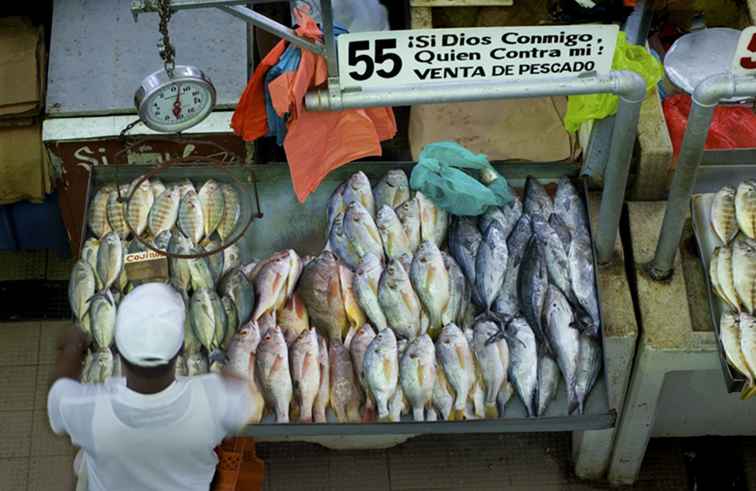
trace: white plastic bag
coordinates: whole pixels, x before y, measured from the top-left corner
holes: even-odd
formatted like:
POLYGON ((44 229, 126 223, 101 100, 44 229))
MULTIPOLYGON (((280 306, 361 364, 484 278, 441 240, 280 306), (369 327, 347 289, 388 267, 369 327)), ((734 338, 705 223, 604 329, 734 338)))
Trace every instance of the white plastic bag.
POLYGON ((378 0, 332 0, 332 3, 336 22, 347 29, 350 32, 364 32, 389 30, 388 13, 386 7, 382 5, 378 0))

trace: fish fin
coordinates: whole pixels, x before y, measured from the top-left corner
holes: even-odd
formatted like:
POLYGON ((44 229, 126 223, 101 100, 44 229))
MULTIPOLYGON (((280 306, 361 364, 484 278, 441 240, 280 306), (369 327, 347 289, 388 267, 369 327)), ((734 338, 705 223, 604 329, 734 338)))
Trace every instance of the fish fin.
POLYGON ((485 418, 488 419, 496 419, 500 416, 499 415, 498 409, 495 403, 493 404, 486 404, 485 409, 485 418))

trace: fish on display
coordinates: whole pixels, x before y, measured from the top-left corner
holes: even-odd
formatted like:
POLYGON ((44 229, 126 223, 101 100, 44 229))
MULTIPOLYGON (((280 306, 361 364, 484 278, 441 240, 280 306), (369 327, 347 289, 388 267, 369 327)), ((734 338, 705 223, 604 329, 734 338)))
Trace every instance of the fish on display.
POLYGON ((485 418, 495 418, 499 416, 497 405, 500 392, 507 383, 507 372, 509 368, 509 350, 505 339, 498 339, 493 342, 488 342, 499 333, 499 328, 493 321, 483 320, 476 323, 473 329, 473 340, 471 346, 479 368, 484 387, 485 418))
POLYGON ((756 239, 756 182, 752 181, 744 181, 738 186, 735 197, 735 204, 736 218, 739 228, 745 235, 751 239, 756 239))
POLYGON ((513 195, 513 201, 501 207, 490 206, 479 218, 479 226, 481 233, 485 233, 491 222, 495 221, 499 223, 506 237, 510 235, 522 215, 522 204, 518 197, 513 195))
POLYGON ((733 283, 739 303, 746 312, 753 315, 756 307, 756 241, 746 238, 737 238, 732 246, 732 261, 733 283))
POLYGON ((115 333, 116 315, 116 307, 115 302, 110 292, 106 290, 106 293, 97 294, 91 300, 89 313, 91 324, 92 337, 96 347, 99 349, 108 349, 113 343, 115 333))
POLYGON ((187 306, 187 314, 185 318, 184 329, 184 337, 183 350, 185 355, 201 352, 202 344, 197 338, 194 333, 192 325, 191 313, 189 310, 190 303, 185 299, 185 303, 187 306))
POLYGON ((430 326, 429 330, 431 337, 436 337, 444 325, 444 315, 450 299, 450 281, 441 252, 433 241, 427 240, 421 243, 415 255, 411 266, 410 275, 411 284, 429 316, 430 326))
POLYGON ((550 404, 556 396, 558 389, 560 378, 560 371, 559 366, 551 355, 541 352, 538 357, 537 388, 535 402, 535 415, 539 417, 544 416, 550 404))
POLYGON ((196 353, 192 353, 185 359, 187 370, 187 376, 191 377, 209 373, 209 369, 207 357, 202 353, 198 352, 196 353))
POLYGON ((105 349, 101 350, 98 350, 93 354, 89 374, 90 383, 101 384, 106 382, 112 375, 114 363, 113 355, 110 349, 105 349))
POLYGON ((429 335, 423 335, 410 342, 400 361, 400 383, 405 396, 412 409, 413 419, 417 421, 424 421, 426 411, 431 409, 433 392, 436 381, 436 362, 435 347, 429 335))
POLYGON ((576 235, 589 236, 589 227, 587 219, 587 214, 585 206, 576 188, 568 177, 561 177, 558 182, 554 200, 553 212, 559 216, 566 226, 569 231, 571 236, 576 235))
POLYGON ((475 285, 476 279, 476 260, 479 248, 483 238, 477 226, 475 218, 459 216, 455 219, 449 234, 449 249, 451 254, 459 265, 468 281, 471 285, 475 285))
MULTIPOLYGON (((739 317, 740 339, 741 350, 745 361, 750 371, 751 377, 756 377, 756 319, 747 313, 741 313, 739 317)), ((744 395, 744 398, 749 398, 753 396, 755 388, 752 385, 744 395)))
POLYGON ((313 406, 313 415, 315 423, 323 423, 327 422, 326 415, 326 410, 330 401, 330 364, 328 347, 326 339, 322 336, 318 334, 318 362, 320 373, 320 377, 318 391, 313 406))
POLYGON ((404 171, 400 169, 395 169, 388 171, 375 187, 373 193, 375 200, 375 206, 379 211, 382 206, 388 206, 395 209, 410 198, 410 191, 408 179, 404 171))
POLYGON ((277 327, 272 327, 263 337, 257 349, 256 364, 256 369, 259 376, 265 400, 268 406, 275 414, 277 423, 289 423, 289 410, 292 399, 293 389, 289 365, 289 358, 287 346, 282 331, 277 327))
POLYGON ((305 267, 300 279, 297 292, 306 305, 311 324, 319 330, 321 335, 325 336, 332 342, 336 340, 341 341, 347 332, 348 322, 341 291, 341 283, 339 271, 339 261, 331 251, 325 251, 305 267))
POLYGON ((568 254, 572 238, 572 233, 569 228, 560 215, 553 213, 548 220, 548 224, 555 232, 566 254, 568 254))
MULTIPOLYGON (((401 416, 409 414, 411 409, 405 397, 403 389, 400 382, 398 382, 393 396, 389 399, 388 406, 389 411, 388 422, 401 422, 401 416)), ((405 353, 409 344, 408 339, 397 339, 397 370, 399 370, 399 364, 405 353)))
POLYGON ((378 333, 368 346, 364 357, 363 376, 376 404, 378 421, 386 421, 389 417, 389 401, 394 395, 397 390, 399 371, 397 341, 393 331, 386 329, 378 333))
MULTIPOLYGON (((132 228, 135 232, 137 236, 141 236, 147 228, 149 213, 154 202, 154 198, 151 186, 149 181, 145 179, 140 185, 131 191, 131 197, 128 203, 127 215, 127 219, 132 228)), ((136 180, 132 185, 132 187, 136 184, 136 180)))
POLYGON ((193 245, 198 245, 204 236, 204 222, 202 206, 200 202, 199 197, 195 191, 189 191, 181 197, 179 204, 178 215, 178 226, 185 236, 190 239, 193 245))
POLYGON ((229 360, 227 366, 230 371, 245 379, 251 395, 247 424, 256 424, 261 421, 265 405, 263 395, 256 376, 256 355, 261 338, 259 328, 255 322, 249 322, 239 332, 235 334, 230 343, 227 352, 229 360))
POLYGON ((160 179, 154 178, 149 180, 150 188, 152 192, 153 196, 153 202, 167 189, 160 179))
POLYGON ((276 257, 264 264, 254 279, 254 289, 258 297, 255 310, 252 319, 257 321, 265 312, 274 311, 281 307, 285 301, 287 282, 291 267, 291 263, 288 258, 288 254, 283 254, 276 257))
POLYGON ((75 318, 80 322, 88 312, 90 300, 95 293, 96 283, 94 271, 88 262, 81 259, 74 264, 69 280, 68 291, 69 303, 75 318))
POLYGON ((344 217, 344 232, 351 242, 360 259, 370 252, 382 258, 383 252, 383 246, 381 238, 376 225, 369 211, 358 202, 352 202, 347 205, 347 210, 344 217))
POLYGON ((475 288, 479 305, 488 312, 501 289, 508 261, 507 237, 499 222, 493 221, 485 232, 484 238, 479 246, 476 261, 475 288))
POLYGON ((413 251, 410 247, 409 240, 401 223, 393 208, 384 204, 377 212, 376 225, 381 238, 386 256, 391 259, 400 257, 405 254, 412 255, 413 251))
POLYGON ((538 215, 532 217, 532 224, 533 232, 541 244, 551 283, 561 290, 564 295, 569 299, 573 298, 568 257, 562 241, 558 235, 545 219, 538 215))
POLYGON ((342 217, 346 210, 346 206, 343 197, 343 193, 346 186, 346 181, 340 184, 334 191, 328 200, 327 209, 327 226, 326 231, 329 233, 327 234, 330 238, 330 232, 335 221, 338 216, 342 217))
POLYGON ((217 228, 223 216, 225 207, 225 199, 220 184, 213 179, 209 179, 203 184, 198 193, 200 204, 201 202, 202 213, 204 221, 203 226, 205 237, 210 237, 217 228))
POLYGON ((224 207, 223 213, 217 228, 217 232, 223 242, 227 241, 233 233, 239 220, 241 212, 241 208, 239 196, 234 186, 229 184, 221 184, 220 188, 223 195, 224 207))
POLYGON ((736 190, 731 186, 724 186, 715 195, 711 206, 710 215, 710 223, 716 235, 723 244, 727 245, 734 239, 738 232, 738 223, 736 219, 736 211, 735 202, 736 190))
POLYGON ((178 354, 176 357, 175 367, 174 370, 174 374, 177 379, 181 377, 187 377, 188 375, 186 360, 182 354, 178 354))
POLYGON ((545 336, 542 321, 546 292, 549 286, 547 266, 544 259, 541 246, 535 237, 531 237, 524 254, 518 277, 518 288, 520 308, 524 316, 539 342, 546 345, 547 351, 549 351, 548 342, 545 336))
POLYGON ((172 188, 165 191, 156 199, 150 211, 148 218, 148 228, 152 236, 156 237, 161 233, 165 231, 169 231, 175 224, 177 220, 180 201, 180 194, 178 188, 172 188))
POLYGON ((391 260, 384 272, 379 283, 378 296, 379 303, 384 313, 388 324, 399 336, 412 340, 420 334, 420 319, 421 309, 420 302, 412 286, 408 275, 400 263, 396 260, 391 260))
POLYGON ((578 407, 578 402, 575 390, 580 347, 579 338, 579 332, 574 326, 574 316, 571 306, 563 294, 555 286, 549 286, 546 295, 544 307, 544 315, 546 334, 566 384, 568 407, 568 413, 573 413, 578 407))
POLYGON ((378 299, 379 282, 383 273, 383 268, 380 259, 376 256, 372 254, 367 254, 360 263, 354 274, 352 287, 358 302, 360 306, 371 323, 379 331, 387 328, 388 326, 386 318, 380 305, 378 299))
POLYGON ((462 316, 467 303, 469 302, 469 291, 464 274, 455 260, 448 254, 442 252, 443 262, 449 278, 449 300, 442 316, 442 321, 443 325, 454 322, 462 325, 462 316))
POLYGON ((180 191, 180 198, 190 192, 196 192, 196 188, 189 178, 185 178, 175 184, 175 187, 180 191))
POLYGON ((407 200, 396 208, 395 211, 404 229, 406 235, 408 239, 410 248, 413 254, 418 247, 421 241, 421 224, 420 205, 417 197, 407 200))
POLYGON ((294 293, 287 301, 285 305, 277 312, 277 318, 278 324, 283 332, 288 345, 291 346, 297 338, 310 328, 309 318, 306 306, 298 294, 294 293))
POLYGON ((240 324, 237 310, 234 301, 228 296, 221 296, 221 303, 224 313, 225 322, 223 324, 222 329, 218 329, 216 336, 220 339, 219 344, 222 349, 226 349, 230 341, 240 324))
MULTIPOLYGON (((359 304, 353 289, 353 279, 354 275, 350 269, 341 263, 338 267, 339 273, 340 290, 348 325, 348 332, 354 332, 367 322, 365 314, 359 304)), ((345 342, 346 346, 350 343, 345 342)))
POLYGON ((160 251, 167 251, 173 234, 171 230, 165 230, 152 239, 152 247, 160 251))
POLYGON ((536 178, 532 176, 528 176, 525 184, 523 206, 523 212, 531 216, 540 215, 544 220, 548 220, 554 210, 554 206, 546 190, 536 178))
POLYGON ((600 342, 594 337, 581 334, 579 340, 579 354, 576 378, 576 388, 575 390, 578 402, 578 414, 584 414, 585 402, 597 379, 602 366, 602 354, 600 342))
POLYGON ((300 337, 295 341, 291 349, 291 360, 294 397, 300 409, 300 420, 304 423, 311 423, 313 419, 313 406, 318 393, 320 382, 319 347, 317 331, 313 328, 302 333, 300 337))
POLYGON ((217 326, 223 325, 225 315, 224 314, 220 298, 211 288, 202 288, 195 291, 191 298, 189 312, 193 333, 202 345, 210 352, 211 352, 219 347, 216 336, 216 332, 217 326))
POLYGON ((109 197, 111 192, 115 189, 113 185, 107 185, 100 188, 96 193, 89 205, 88 216, 88 223, 90 230, 99 240, 112 230, 107 217, 109 197))
MULTIPOLYGON (((171 280, 172 285, 179 290, 186 292, 191 288, 192 282, 192 272, 190 266, 192 260, 172 257, 169 257, 169 261, 171 280)), ((168 248, 168 252, 172 254, 185 255, 192 254, 193 250, 191 241, 180 232, 178 232, 172 235, 168 248)))
POLYGON ((207 258, 214 285, 218 282, 224 270, 224 254, 219 250, 222 246, 219 240, 215 239, 205 239, 201 245, 205 252, 209 254, 207 258))
POLYGON ((475 363, 466 337, 460 328, 452 323, 444 327, 436 343, 436 350, 437 358, 443 368, 447 381, 454 391, 455 399, 452 412, 447 419, 451 420, 463 420, 467 401, 476 381, 475 363))
POLYGON ((371 325, 366 323, 362 326, 346 344, 349 350, 355 371, 356 377, 366 396, 366 400, 363 410, 363 421, 371 421, 375 419, 375 402, 369 390, 362 368, 364 364, 365 355, 370 344, 375 337, 375 333, 371 325))
POLYGON ((493 311, 503 317, 504 320, 508 320, 520 314, 520 306, 518 284, 519 272, 526 248, 532 235, 531 220, 529 216, 523 214, 507 240, 508 256, 506 271, 501 289, 492 307, 493 311))
MULTIPOLYGON (((215 284, 209 263, 208 258, 205 256, 190 259, 188 264, 191 276, 192 289, 195 290, 213 288, 214 284, 215 284)), ((198 254, 205 252, 198 248, 193 248, 191 253, 198 254)))
POLYGON ((536 338, 532 329, 524 318, 515 316, 507 326, 506 330, 510 336, 506 338, 509 348, 510 356, 509 377, 512 381, 518 394, 526 409, 527 417, 535 417, 537 413, 538 369, 539 361, 536 338))
POLYGON ((738 311, 740 311, 740 307, 738 299, 738 295, 735 288, 733 266, 733 251, 728 247, 721 247, 717 255, 718 261, 717 271, 718 275, 718 284, 728 303, 735 306, 738 311))
POLYGON ((583 331, 595 337, 599 337, 600 327, 600 315, 594 271, 593 252, 590 236, 579 233, 573 236, 568 254, 572 290, 579 307, 578 311, 583 331))
POLYGON ((733 311, 738 311, 737 307, 730 304, 719 284, 718 268, 720 247, 715 247, 712 253, 709 266, 709 278, 711 285, 711 287, 719 298, 727 305, 727 307, 733 311))
POLYGON ((122 193, 120 199, 118 191, 110 191, 110 193, 107 205, 107 214, 108 222, 113 232, 117 234, 121 240, 125 240, 129 235, 129 229, 126 223, 126 195, 122 193))
MULTIPOLYGON (((90 238, 85 241, 80 253, 80 259, 88 263, 91 267, 93 271, 96 271, 97 265, 97 254, 99 249, 100 241, 95 238, 90 238)), ((95 276, 95 281, 99 284, 99 279, 95 276)))
POLYGON ((435 367, 435 382, 432 391, 432 408, 426 412, 426 418, 428 421, 441 420, 449 420, 451 415, 454 403, 454 399, 453 390, 447 380, 443 369, 436 356, 435 367))
POLYGON ((449 218, 448 213, 444 210, 438 207, 428 198, 418 191, 415 198, 418 202, 420 214, 420 228, 422 241, 433 241, 438 247, 442 244, 446 238, 449 218))
POLYGON ((330 339, 329 344, 330 382, 330 404, 339 423, 355 423, 360 421, 361 392, 356 381, 352 361, 348 350, 339 339, 330 339))
POLYGON ((368 213, 371 217, 375 217, 376 209, 371 185, 366 175, 361 170, 351 176, 347 182, 343 192, 344 206, 348 208, 351 203, 359 203, 368 213))
POLYGON ((721 315, 719 328, 720 332, 720 339, 725 352, 726 358, 729 364, 740 372, 747 379, 746 390, 750 390, 754 385, 755 374, 752 371, 743 353, 742 347, 740 321, 740 317, 736 314, 726 312, 721 315))
POLYGON ((344 213, 341 213, 334 218, 330 228, 328 246, 339 258, 343 262, 351 268, 355 268, 359 265, 361 258, 351 240, 346 234, 344 230, 344 213))
POLYGON ((241 251, 237 242, 233 244, 229 245, 223 250, 223 276, 229 271, 233 269, 239 268, 241 265, 241 251))
POLYGON ((109 289, 115 282, 118 278, 123 267, 123 256, 124 258, 122 243, 116 232, 111 231, 102 238, 97 257, 97 275, 101 281, 102 290, 109 289))

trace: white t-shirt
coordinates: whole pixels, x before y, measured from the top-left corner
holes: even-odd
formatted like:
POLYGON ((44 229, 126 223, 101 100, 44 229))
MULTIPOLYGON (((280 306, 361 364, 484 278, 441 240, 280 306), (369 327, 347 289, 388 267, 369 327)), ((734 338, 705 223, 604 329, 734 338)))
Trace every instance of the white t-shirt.
POLYGON ((213 450, 225 436, 240 429, 245 423, 251 401, 246 384, 221 378, 217 373, 197 377, 181 378, 159 393, 147 395, 128 390, 124 378, 112 378, 102 385, 82 384, 71 379, 59 379, 52 387, 48 396, 48 414, 52 430, 57 434, 68 433, 73 444, 83 449, 90 491, 151 490, 208 490, 217 464, 217 457, 213 450))

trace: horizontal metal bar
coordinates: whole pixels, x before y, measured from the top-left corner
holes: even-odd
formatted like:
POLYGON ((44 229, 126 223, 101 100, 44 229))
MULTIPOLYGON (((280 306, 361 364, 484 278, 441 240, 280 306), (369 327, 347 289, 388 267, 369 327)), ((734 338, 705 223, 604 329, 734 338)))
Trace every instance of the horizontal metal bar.
POLYGON ((298 36, 294 30, 283 25, 269 18, 246 7, 240 6, 221 6, 220 9, 253 25, 261 29, 288 41, 292 44, 308 50, 316 54, 321 54, 325 51, 323 46, 309 41, 298 36))
POLYGON ((721 149, 705 150, 701 164, 703 166, 714 166, 749 165, 753 165, 756 160, 756 148, 737 148, 733 149, 721 149))
MULTIPOLYGON (((170 9, 174 11, 225 6, 242 5, 281 2, 286 2, 289 0, 170 0, 170 9)), ((151 12, 158 12, 158 0, 133 0, 131 6, 132 13, 137 14, 151 12)))

